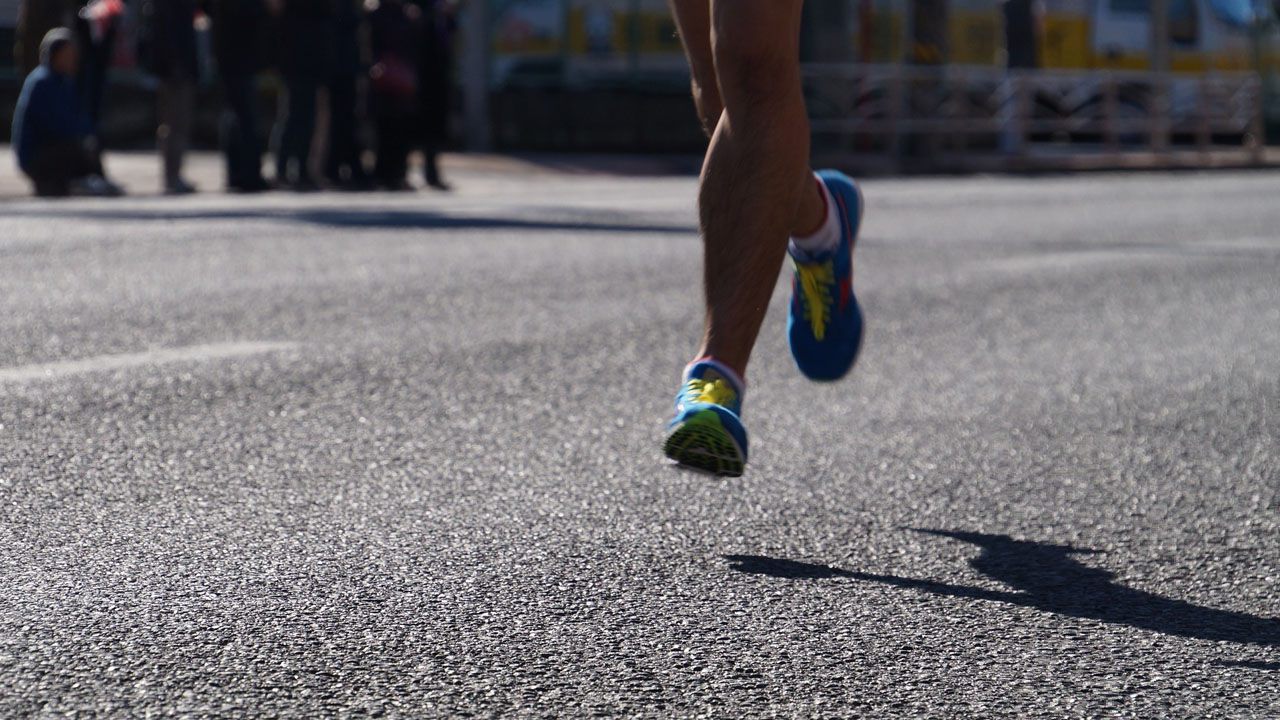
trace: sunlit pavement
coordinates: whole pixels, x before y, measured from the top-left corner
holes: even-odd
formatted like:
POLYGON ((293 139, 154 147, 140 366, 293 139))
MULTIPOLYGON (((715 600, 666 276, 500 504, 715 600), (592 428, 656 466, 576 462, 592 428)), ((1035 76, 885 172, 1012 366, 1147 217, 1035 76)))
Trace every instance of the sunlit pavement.
POLYGON ((496 162, 454 166, 454 195, 278 195, 0 202, 0 714, 386 715, 526 714, 1276 717, 1280 704, 1280 175, 1261 173, 871 180, 856 279, 869 321, 863 360, 850 379, 832 387, 805 383, 790 365, 783 330, 787 283, 781 281, 751 374, 745 413, 754 443, 746 477, 720 481, 669 467, 658 450, 671 399, 701 325, 693 178, 563 173, 496 162))

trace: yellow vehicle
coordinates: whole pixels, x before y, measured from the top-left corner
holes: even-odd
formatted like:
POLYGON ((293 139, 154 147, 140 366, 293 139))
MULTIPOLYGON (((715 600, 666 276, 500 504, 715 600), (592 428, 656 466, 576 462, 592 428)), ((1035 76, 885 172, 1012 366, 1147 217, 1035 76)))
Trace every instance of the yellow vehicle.
MULTIPOLYGON (((901 42, 866 42, 868 38, 892 37, 909 30, 907 61, 928 64, 1001 65, 1007 40, 1004 19, 1005 3, 1000 0, 846 0, 856 7, 846 37, 869 47, 858 53, 861 61, 893 62, 901 42)), ((1151 32, 1150 0, 1031 0, 1037 19, 1038 66, 1047 69, 1149 70, 1151 32)), ((1276 35, 1271 22, 1275 15, 1271 5, 1253 0, 1169 0, 1169 29, 1172 70, 1178 72, 1253 70, 1257 61, 1255 41, 1267 42, 1276 35)))
MULTIPOLYGON (((1006 37, 1003 0, 810 0, 806 4, 806 41, 818 56, 810 59, 889 63, 903 58, 915 63, 1002 66, 1006 37)), ((499 62, 519 56, 555 56, 646 63, 680 58, 679 46, 664 0, 508 0, 500 3, 494 30, 494 50, 499 62)), ((1150 0, 1024 0, 1036 7, 1038 66, 1047 69, 1096 69, 1141 70, 1149 68, 1150 0)), ((1275 16, 1271 6, 1257 0, 1169 0, 1172 69, 1176 72, 1248 70, 1256 63, 1255 32, 1275 16)), ((1277 34, 1268 29, 1263 40, 1277 34)))
MULTIPOLYGON (((848 8, 845 26, 836 31, 831 23, 808 31, 820 36, 839 32, 854 50, 854 60, 872 64, 904 61, 912 65, 945 65, 955 68, 999 70, 1008 67, 1061 71, 1054 91, 1036 89, 1033 112, 1038 117, 1090 118, 1100 114, 1105 90, 1099 76, 1078 73, 1114 70, 1119 81, 1117 114, 1131 120, 1153 114, 1152 79, 1142 74, 1153 69, 1151 0, 812 0, 813 5, 841 4, 848 8), (1022 48, 1022 59, 1014 63, 1015 48, 1022 48)), ((1168 0, 1168 57, 1174 77, 1169 86, 1168 113, 1176 134, 1186 132, 1204 106, 1203 77, 1259 70, 1268 86, 1275 81, 1277 34, 1276 12, 1268 0, 1168 0)), ((854 105, 878 102, 874 87, 854 105)), ((1266 108, 1267 118, 1280 119, 1280 105, 1266 108)), ((842 61, 837 57, 816 57, 815 62, 842 61)), ((820 39, 810 45, 832 47, 820 39)), ((1280 92, 1263 93, 1274 100, 1280 92)))
POLYGON ((507 77, 535 72, 552 73, 570 84, 597 77, 615 78, 638 72, 664 71, 678 75, 684 71, 683 53, 665 0, 505 0, 497 4, 492 31, 495 82, 502 84, 507 77))
MULTIPOLYGON (((872 79, 882 68, 902 62, 912 65, 946 65, 972 77, 1003 77, 1004 67, 1037 68, 1062 76, 1058 91, 1036 90, 1033 113, 1039 117, 1088 118, 1101 114, 1104 91, 1101 79, 1088 71, 1111 70, 1119 80, 1117 112, 1124 118, 1139 118, 1152 113, 1152 83, 1141 74, 1150 67, 1150 0, 805 0, 801 48, 804 62, 831 67, 861 64, 868 69, 854 73, 872 79), (1026 13, 1026 22, 1008 21, 1014 11, 1026 13)), ((533 94, 559 88, 579 92, 645 93, 647 97, 686 93, 684 60, 665 0, 493 0, 491 82, 507 95, 528 91, 516 101, 521 107, 538 105, 533 94)), ((1203 103, 1195 85, 1204 73, 1259 70, 1270 79, 1276 33, 1272 0, 1169 0, 1169 67, 1175 74, 1168 99, 1175 135, 1183 132, 1203 103)), ((881 117, 887 114, 888 90, 873 80, 859 80, 853 88, 835 83, 813 88, 810 110, 833 117, 881 117)), ((549 127, 568 110, 562 106, 547 110, 549 127)), ((1280 106, 1267 116, 1280 118, 1280 106)))
MULTIPOLYGON (((1045 68, 1143 70, 1150 67, 1151 20, 1149 0, 1052 0, 1046 6, 1041 59, 1045 68)), ((1172 71, 1182 73, 1195 73, 1209 71, 1240 71, 1252 69, 1255 61, 1255 32, 1271 15, 1265 6, 1255 6, 1248 0, 1171 0, 1169 4, 1169 44, 1172 71)))

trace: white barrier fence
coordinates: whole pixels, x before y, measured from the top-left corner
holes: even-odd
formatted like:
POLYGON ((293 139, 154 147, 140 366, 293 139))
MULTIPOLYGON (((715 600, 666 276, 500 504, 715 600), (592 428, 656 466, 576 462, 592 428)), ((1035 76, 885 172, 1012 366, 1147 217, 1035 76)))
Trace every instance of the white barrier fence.
POLYGON ((1139 72, 1011 70, 981 67, 844 64, 808 64, 803 69, 816 144, 827 151, 879 155, 895 163, 907 157, 980 155, 1012 161, 1049 153, 1102 157, 1141 154, 1156 159, 1177 153, 1243 153, 1248 162, 1262 162, 1264 150, 1263 97, 1261 82, 1256 73, 1214 72, 1191 76, 1139 72))

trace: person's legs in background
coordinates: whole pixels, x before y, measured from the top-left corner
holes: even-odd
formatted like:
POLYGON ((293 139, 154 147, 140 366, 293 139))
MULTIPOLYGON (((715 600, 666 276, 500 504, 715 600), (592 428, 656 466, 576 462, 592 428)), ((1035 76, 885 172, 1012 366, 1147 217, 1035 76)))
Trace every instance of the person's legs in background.
POLYGON ((449 94, 452 90, 452 85, 447 76, 441 77, 440 68, 433 67, 421 73, 423 86, 420 92, 420 107, 419 136, 424 158, 424 179, 428 187, 442 191, 447 191, 452 188, 443 178, 439 165, 440 151, 448 137, 449 94))
POLYGON ((283 86, 277 97, 277 117, 272 131, 270 143, 274 156, 275 172, 275 182, 282 186, 289 182, 289 174, 290 158, 287 153, 288 149, 288 141, 286 134, 289 124, 289 119, 292 109, 292 98, 293 90, 290 85, 290 79, 287 75, 282 78, 283 86))
POLYGON ((324 179, 334 186, 344 184, 343 172, 347 159, 346 138, 344 138, 346 106, 354 101, 354 83, 352 89, 352 94, 348 96, 345 77, 330 77, 327 86, 329 102, 328 141, 323 166, 324 179))
MULTIPOLYGON (((60 197, 70 195, 77 182, 89 177, 102 177, 102 166, 98 154, 83 143, 68 141, 45 145, 39 148, 28 170, 28 174, 33 183, 36 195, 43 197, 60 197)), ((93 194, 116 194, 109 192, 96 192, 93 194)))
POLYGON ((392 181, 393 171, 390 166, 392 153, 391 149, 393 129, 391 119, 385 114, 380 113, 375 116, 375 155, 374 174, 377 185, 384 188, 392 181))
POLYGON ((401 113, 393 111, 377 117, 377 155, 375 173, 378 185, 384 189, 400 191, 412 189, 407 182, 408 156, 412 143, 412 127, 411 118, 401 113))
POLYGON ((268 188, 261 169, 261 143, 258 134, 254 75, 246 73, 229 73, 222 76, 226 102, 222 127, 222 142, 227 164, 227 190, 242 192, 257 192, 268 188))
POLYGON ((77 22, 76 31, 78 43, 82 50, 82 59, 79 75, 77 79, 84 109, 90 120, 94 135, 100 137, 100 127, 104 94, 117 33, 118 21, 112 20, 105 23, 100 36, 96 36, 90 27, 90 23, 82 19, 77 22))
POLYGON ((451 189, 449 185, 443 181, 439 168, 439 150, 438 143, 434 140, 428 140, 423 147, 425 181, 429 187, 439 190, 447 190, 451 189))
POLYGON ((355 76, 342 74, 331 78, 328 84, 330 104, 329 139, 324 171, 326 179, 335 185, 357 188, 364 186, 369 180, 363 165, 362 150, 358 135, 356 112, 358 90, 355 76))
POLYGON ((284 97, 282 116, 279 121, 276 146, 277 183, 298 190, 309 190, 317 187, 310 173, 309 164, 312 137, 315 130, 317 95, 317 82, 312 78, 298 74, 292 74, 285 77, 286 92, 284 97))
POLYGON ((297 167, 295 172, 298 142, 295 136, 299 127, 295 116, 302 112, 301 107, 306 101, 302 96, 304 92, 300 79, 294 75, 286 74, 283 78, 283 90, 279 99, 278 112, 273 143, 275 153, 276 183, 283 188, 293 185, 303 175, 303 168, 297 167))
POLYGON ((184 77, 172 77, 162 80, 159 90, 159 97, 161 124, 158 129, 158 142, 163 164, 165 192, 171 194, 184 194, 194 192, 196 188, 181 177, 185 154, 189 146, 194 102, 194 81, 184 77))
POLYGON ((413 137, 414 133, 413 120, 412 116, 404 116, 398 118, 395 124, 396 128, 393 156, 393 174, 396 179, 395 189, 408 190, 413 188, 408 181, 409 157, 413 147, 413 137))
POLYGON ((310 167, 311 151, 316 125, 319 82, 314 78, 305 76, 296 83, 300 89, 299 103, 295 105, 296 112, 291 113, 290 120, 296 123, 296 127, 292 134, 294 141, 293 155, 298 175, 297 188, 303 190, 315 189, 317 186, 310 167))

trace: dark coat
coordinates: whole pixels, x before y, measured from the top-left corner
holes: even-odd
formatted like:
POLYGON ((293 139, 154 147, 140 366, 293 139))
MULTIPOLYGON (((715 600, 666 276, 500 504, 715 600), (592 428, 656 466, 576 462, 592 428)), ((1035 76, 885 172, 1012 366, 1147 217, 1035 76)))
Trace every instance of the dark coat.
POLYGON ((278 25, 279 31, 279 65, 283 74, 306 77, 322 80, 330 74, 333 60, 333 30, 334 0, 284 0, 283 10, 278 25))
POLYGON ((334 76, 352 76, 364 73, 367 65, 363 43, 364 39, 362 33, 364 17, 362 8, 363 4, 360 0, 336 0, 335 10, 332 22, 333 32, 333 62, 331 70, 334 76))
POLYGON ((1006 65, 1010 68, 1035 68, 1038 63, 1038 28, 1035 0, 1005 0, 1002 5, 1007 56, 1006 65))
POLYGON ((384 91, 376 78, 371 84, 372 107, 375 115, 384 116, 415 116, 418 108, 417 90, 420 56, 421 32, 417 9, 409 6, 401 0, 381 0, 368 17, 370 31, 372 58, 376 70, 381 66, 395 65, 409 75, 408 79, 414 86, 410 92, 406 93, 384 91))
POLYGON ((139 60, 148 72, 162 79, 196 79, 199 75, 199 64, 194 20, 197 8, 197 0, 142 0, 139 16, 139 60))
POLYGON ((213 55, 217 63, 219 73, 226 75, 251 75, 260 71, 264 66, 263 58, 264 30, 267 24, 268 14, 263 0, 209 0, 205 5, 211 21, 213 55))
POLYGON ((419 67, 419 98, 422 116, 422 131, 425 142, 440 143, 446 139, 453 87, 453 59, 457 25, 455 16, 445 8, 442 0, 422 0, 421 41, 419 67))
POLYGON ((41 148, 52 144, 82 140, 92 132, 89 118, 82 111, 74 78, 55 73, 48 66, 40 66, 26 78, 17 103, 13 123, 12 143, 20 168, 28 172, 41 148))

